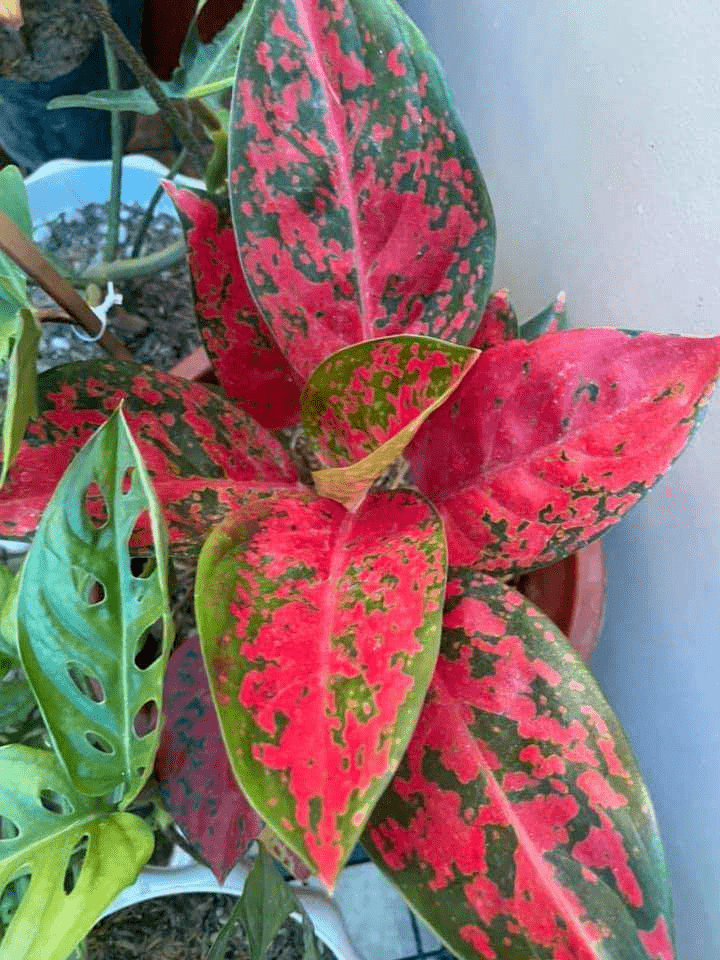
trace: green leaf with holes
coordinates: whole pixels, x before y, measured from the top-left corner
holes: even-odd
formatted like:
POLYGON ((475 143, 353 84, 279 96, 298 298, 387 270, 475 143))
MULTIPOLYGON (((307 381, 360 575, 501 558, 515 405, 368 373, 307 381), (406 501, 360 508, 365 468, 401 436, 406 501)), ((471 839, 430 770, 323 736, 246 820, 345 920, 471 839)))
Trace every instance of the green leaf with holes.
POLYGON ((78 791, 90 796, 104 796, 120 788, 126 806, 139 791, 152 768, 158 742, 163 676, 173 637, 167 583, 167 541, 160 508, 140 454, 119 408, 83 447, 67 469, 45 511, 25 563, 18 593, 18 644, 21 661, 61 761, 78 791), (138 566, 131 558, 128 543, 135 528, 149 517, 154 556, 151 563, 138 566))
POLYGON ((85 797, 78 793, 51 752, 15 745, 0 748, 0 814, 4 839, 0 839, 0 893, 15 881, 29 875, 29 883, 20 881, 26 888, 0 945, 0 960, 64 960, 121 890, 133 882, 153 850, 153 835, 147 824, 132 814, 116 812, 102 800, 85 797))

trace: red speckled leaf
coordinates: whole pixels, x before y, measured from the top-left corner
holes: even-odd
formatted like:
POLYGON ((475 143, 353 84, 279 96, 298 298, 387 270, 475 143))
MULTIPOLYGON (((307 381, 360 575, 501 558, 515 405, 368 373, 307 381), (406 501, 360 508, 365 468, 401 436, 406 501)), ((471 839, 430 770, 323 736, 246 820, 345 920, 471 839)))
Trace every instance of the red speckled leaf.
POLYGON ((155 770, 165 805, 192 845, 196 846, 221 883, 246 850, 249 843, 259 836, 263 823, 238 786, 227 758, 204 669, 198 636, 194 635, 173 653, 168 665, 164 693, 165 722, 155 763, 155 770))
POLYGON ((555 332, 567 328, 566 297, 565 293, 561 291, 557 296, 554 302, 534 317, 522 324, 519 330, 519 336, 527 340, 532 340, 543 334, 555 332))
POLYGON ((451 564, 473 564, 489 572, 517 573, 550 563, 579 549, 617 522, 665 473, 687 443, 720 369, 720 339, 688 338, 594 329, 560 331, 529 342, 520 339, 502 344, 482 355, 451 398, 427 420, 405 452, 420 489, 433 500, 444 519, 451 564))
POLYGON ((471 349, 431 338, 400 336, 358 343, 337 353, 323 362, 310 379, 302 395, 303 422, 314 453, 327 468, 313 473, 317 492, 349 505, 357 502, 367 489, 401 453, 425 420, 453 391, 480 355, 471 349))
POLYGON ((305 379, 325 357, 352 343, 395 333, 428 335, 467 344, 478 326, 489 290, 494 252, 494 222, 489 198, 466 135, 452 105, 441 70, 421 34, 396 3, 389 0, 257 0, 250 14, 238 64, 230 131, 230 188, 240 256, 251 291, 284 354, 305 379))
POLYGON ((264 826, 258 838, 259 841, 271 855, 277 861, 297 880, 307 880, 312 876, 312 872, 308 869, 298 856, 291 851, 268 826, 264 826))
POLYGON ((280 492, 265 501, 248 495, 246 504, 212 534, 200 554, 196 586, 196 611, 205 663, 231 764, 246 795, 278 835, 331 887, 371 811, 400 760, 418 716, 437 656, 445 581, 445 544, 441 525, 432 506, 414 491, 398 491, 370 494, 355 514, 309 491, 280 492))
POLYGON ((259 423, 270 430, 292 426, 300 421, 300 383, 270 334, 249 291, 240 266, 228 202, 188 189, 180 190, 167 181, 164 186, 179 212, 186 234, 189 267, 192 278, 198 324, 216 375, 225 392, 259 423))
POLYGON ((518 334, 517 316, 509 300, 509 292, 505 289, 501 289, 490 296, 487 303, 479 326, 469 345, 480 350, 485 350, 507 340, 514 339, 518 334))
POLYGON ((400 768, 373 813, 363 837, 364 847, 415 908, 461 960, 540 958, 544 960, 673 960, 672 915, 665 861, 651 803, 621 727, 594 680, 560 632, 515 591, 482 574, 451 568, 440 658, 415 732, 400 768))
POLYGON ((213 524, 234 504, 235 490, 247 485, 296 483, 294 467, 276 439, 271 434, 215 392, 196 384, 130 363, 93 361, 54 368, 39 377, 40 416, 32 421, 0 497, 0 537, 21 538, 33 533, 43 510, 72 457, 124 398, 124 412, 165 511, 173 548, 196 549, 213 524))

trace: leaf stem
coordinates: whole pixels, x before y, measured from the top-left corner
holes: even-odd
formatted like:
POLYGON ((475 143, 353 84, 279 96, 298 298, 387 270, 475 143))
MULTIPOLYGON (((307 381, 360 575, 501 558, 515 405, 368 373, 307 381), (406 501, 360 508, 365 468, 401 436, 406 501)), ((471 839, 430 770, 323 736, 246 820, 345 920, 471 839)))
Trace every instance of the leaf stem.
POLYGON ((80 278, 80 282, 88 282, 103 283, 109 280, 117 281, 130 279, 167 268, 174 265, 183 259, 186 248, 183 239, 158 252, 141 257, 131 259, 117 260, 107 264, 103 263, 93 265, 84 272, 80 278))
MULTIPOLYGON (((122 175, 122 158, 123 150, 122 119, 119 110, 111 110, 111 180, 108 213, 108 229, 103 258, 107 263, 116 259, 118 243, 120 220, 119 216, 120 210, 122 175)), ((109 88, 114 91, 120 90, 120 79, 117 59, 106 33, 103 32, 103 41, 107 70, 109 88)))
MULTIPOLYGON (((160 183, 155 190, 144 213, 138 229, 136 237, 131 250, 131 259, 138 258, 144 239, 153 217, 157 205, 164 194, 164 189, 160 183)), ((187 155, 187 150, 183 147, 170 168, 166 179, 173 180, 179 171, 187 155)))

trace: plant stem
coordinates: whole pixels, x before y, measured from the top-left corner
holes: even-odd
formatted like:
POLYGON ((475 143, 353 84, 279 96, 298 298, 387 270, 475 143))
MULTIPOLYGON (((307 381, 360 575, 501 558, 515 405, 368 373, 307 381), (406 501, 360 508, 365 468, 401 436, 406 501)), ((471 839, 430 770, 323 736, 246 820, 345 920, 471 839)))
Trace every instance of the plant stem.
MULTIPOLYGON (((75 322, 93 335, 97 334, 101 328, 100 320, 74 289, 54 268, 8 216, 0 211, 0 250, 8 256, 51 297, 72 316, 75 322)), ((107 330, 98 342, 116 359, 132 361, 132 355, 122 343, 107 330)))
MULTIPOLYGON (((153 218, 154 212, 157 205, 164 193, 163 187, 160 183, 154 192, 146 209, 138 229, 136 238, 131 251, 131 258, 138 258, 146 233, 153 218)), ((184 147, 175 160, 170 168, 166 179, 173 180, 179 171, 185 159, 187 152, 184 147)))
POLYGON ((186 249, 184 240, 180 240, 161 251, 134 259, 118 260, 105 264, 97 264, 87 269, 78 280, 82 283, 93 282, 101 284, 109 280, 116 281, 130 279, 167 268, 176 264, 184 258, 186 249))
POLYGON ((186 148, 191 159, 196 166, 198 174, 202 173, 205 163, 201 145, 179 107, 167 96, 160 83, 144 59, 133 46, 112 17, 104 0, 85 0, 85 8, 92 17, 100 30, 106 35, 116 54, 122 58, 133 72, 137 80, 146 89, 157 105, 167 123, 186 148))
MULTIPOLYGON (((108 231, 103 255, 103 259, 107 262, 113 261, 117 255, 120 222, 119 218, 121 195, 123 142, 122 131, 122 120, 119 110, 111 110, 111 158, 112 162, 110 194, 108 212, 108 231)), ((106 33, 103 33, 103 42, 107 68, 109 88, 114 91, 118 91, 120 84, 118 62, 106 33)))

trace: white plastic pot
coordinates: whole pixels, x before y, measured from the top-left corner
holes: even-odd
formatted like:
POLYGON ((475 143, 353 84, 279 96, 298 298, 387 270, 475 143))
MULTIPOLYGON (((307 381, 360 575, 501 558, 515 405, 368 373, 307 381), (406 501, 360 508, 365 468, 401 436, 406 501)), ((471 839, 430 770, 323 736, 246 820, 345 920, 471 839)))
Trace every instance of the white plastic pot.
MULTIPOLYGON (((199 864, 180 859, 177 866, 159 867, 145 867, 134 884, 124 890, 104 913, 103 918, 130 906, 153 898, 180 894, 197 893, 228 894, 240 896, 251 865, 241 861, 230 873, 223 884, 219 883, 209 869, 199 864)), ((338 960, 364 960, 350 942, 341 914, 333 899, 319 889, 293 884, 298 899, 312 921, 317 936, 334 954, 338 960)))

